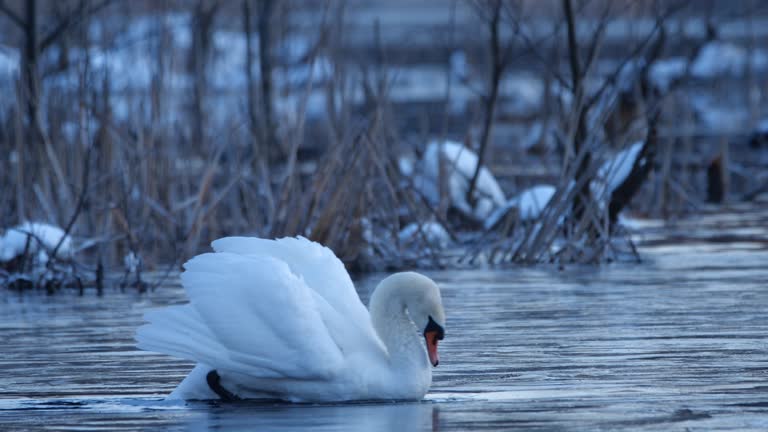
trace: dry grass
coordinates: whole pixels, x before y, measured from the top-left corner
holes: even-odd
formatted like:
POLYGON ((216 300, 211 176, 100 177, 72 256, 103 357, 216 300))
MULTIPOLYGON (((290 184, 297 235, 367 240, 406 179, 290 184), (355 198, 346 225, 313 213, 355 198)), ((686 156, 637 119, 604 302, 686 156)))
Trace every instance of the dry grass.
MULTIPOLYGON (((168 10, 143 3, 134 10, 123 4, 91 16, 85 13, 57 44, 79 52, 62 71, 47 74, 41 65, 36 117, 28 118, 29 93, 19 79, 13 88, 14 102, 0 110, 0 201, 0 226, 10 226, 25 220, 46 221, 68 229, 81 246, 78 271, 95 281, 105 268, 120 269, 127 254, 142 260, 144 270, 175 269, 188 257, 205 250, 212 239, 237 233, 270 237, 303 235, 328 245, 346 262, 357 269, 444 265, 446 251, 429 241, 421 229, 409 246, 399 244, 400 225, 438 221, 450 232, 454 248, 464 251, 464 263, 597 263, 611 256, 614 235, 605 206, 586 205, 574 215, 574 203, 608 199, 589 196, 589 184, 600 164, 611 152, 626 146, 638 131, 617 127, 608 144, 586 126, 589 115, 613 87, 624 64, 642 57, 652 62, 661 50, 656 34, 672 11, 657 11, 654 31, 638 39, 610 74, 597 76, 594 65, 600 60, 605 20, 588 41, 576 40, 575 28, 571 27, 570 56, 562 56, 562 45, 552 42, 566 37, 566 25, 554 25, 551 39, 534 40, 522 32, 518 7, 501 2, 477 3, 475 9, 493 8, 490 39, 471 46, 488 46, 487 88, 498 89, 506 70, 512 67, 518 49, 540 61, 546 84, 557 82, 569 89, 573 102, 568 108, 547 102, 539 120, 559 125, 562 146, 541 157, 557 159, 561 165, 557 192, 536 223, 521 223, 512 212, 499 229, 483 232, 447 218, 446 199, 434 209, 397 168, 402 133, 389 96, 390 82, 385 51, 378 43, 372 47, 374 61, 353 63, 342 50, 344 2, 327 1, 318 10, 324 16, 299 64, 312 72, 321 55, 332 64, 333 77, 315 80, 311 72, 307 81, 286 90, 256 77, 275 67, 281 74, 288 68, 277 59, 257 59, 255 43, 247 43, 246 64, 258 62, 259 75, 248 67, 243 99, 217 94, 206 68, 211 60, 204 34, 185 52, 175 51, 168 41, 171 31, 162 15, 184 9, 183 5, 168 10), (123 48, 112 44, 115 34, 95 42, 84 30, 91 20, 111 18, 127 9, 127 22, 143 16, 148 7, 156 13, 150 53, 152 75, 147 87, 116 90, 115 77, 102 70, 90 70, 91 48, 99 46, 106 52, 123 48), (323 119, 307 119, 308 103, 321 85, 328 109, 323 119), (275 112, 275 101, 285 97, 297 101, 289 117, 275 112), (175 78, 185 66, 194 91, 179 91, 175 78), (317 148, 319 155, 308 160, 299 155, 304 148, 317 148), (584 83, 601 78, 597 92, 586 92, 584 83), (224 120, 213 118, 222 104, 229 104, 224 120), (500 47, 505 50, 503 65, 499 59, 500 47)), ((695 174, 674 167, 694 152, 690 137, 682 136, 682 146, 673 146, 670 139, 659 138, 657 167, 641 196, 653 197, 643 209, 654 214, 672 214, 699 204, 695 174)), ((614 112, 621 109, 625 126, 661 110, 662 125, 674 122, 663 118, 679 97, 643 94, 640 109, 603 108, 593 123, 615 125, 614 112)), ((273 22, 244 20, 242 32, 249 35, 272 24, 275 39, 292 32, 285 22, 290 9, 277 4, 273 22)), ((465 121, 483 125, 481 153, 488 147, 495 121, 495 96, 478 96, 485 113, 465 121)), ((255 11, 252 4, 216 7, 213 0, 195 9, 213 21, 216 15, 255 11)), ((596 9, 584 12, 608 20, 609 13, 596 9)), ((126 274, 123 280, 142 285, 138 274, 126 274)), ((445 104, 450 104, 451 88, 447 88, 445 104)))

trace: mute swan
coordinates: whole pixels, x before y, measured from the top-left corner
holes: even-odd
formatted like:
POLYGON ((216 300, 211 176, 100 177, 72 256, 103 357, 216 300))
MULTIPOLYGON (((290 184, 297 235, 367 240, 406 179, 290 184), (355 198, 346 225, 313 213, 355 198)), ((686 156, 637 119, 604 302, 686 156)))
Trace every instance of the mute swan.
POLYGON ((139 348, 195 361, 197 365, 169 397, 184 399, 277 399, 298 402, 325 402, 359 400, 417 400, 425 395, 431 385, 431 366, 438 366, 437 343, 443 338, 445 318, 439 288, 431 279, 414 272, 397 273, 386 278, 377 286, 370 300, 370 312, 363 306, 343 265, 330 249, 301 237, 272 240, 230 236, 213 242, 214 253, 202 254, 187 262, 181 279, 191 303, 147 313, 145 319, 150 322, 139 328, 136 335, 139 348))

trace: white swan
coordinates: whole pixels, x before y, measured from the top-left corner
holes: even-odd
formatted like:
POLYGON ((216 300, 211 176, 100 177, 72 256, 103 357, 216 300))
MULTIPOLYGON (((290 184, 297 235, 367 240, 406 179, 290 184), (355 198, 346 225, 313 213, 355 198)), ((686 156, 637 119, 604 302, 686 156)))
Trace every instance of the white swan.
POLYGON ((139 328, 136 337, 140 348, 195 361, 197 365, 169 398, 198 399, 270 398, 298 402, 324 402, 358 400, 417 400, 425 395, 431 385, 431 367, 438 364, 437 343, 443 338, 445 318, 439 289, 431 279, 413 272, 399 273, 389 276, 378 285, 370 300, 370 312, 363 306, 341 261, 326 247, 301 237, 273 240, 230 236, 213 242, 214 253, 200 255, 187 262, 181 278, 191 303, 148 313, 145 318, 149 323, 139 328))

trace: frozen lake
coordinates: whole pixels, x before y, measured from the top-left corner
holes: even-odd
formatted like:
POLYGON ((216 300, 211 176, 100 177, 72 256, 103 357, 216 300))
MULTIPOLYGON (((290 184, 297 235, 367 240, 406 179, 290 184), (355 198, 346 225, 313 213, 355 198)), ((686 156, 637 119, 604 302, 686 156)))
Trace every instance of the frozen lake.
MULTIPOLYGON (((518 269, 429 272, 441 285, 448 318, 446 339, 441 345, 441 365, 435 370, 433 388, 423 403, 330 405, 178 404, 161 401, 191 368, 191 364, 134 349, 132 335, 146 309, 185 301, 176 280, 145 295, 107 291, 103 298, 62 293, 52 296, 3 292, 0 301, 0 427, 4 430, 31 429, 76 430, 292 430, 305 427, 317 431, 493 430, 516 428, 531 430, 768 430, 768 232, 766 212, 739 208, 729 212, 710 215, 670 228, 646 224, 643 228, 642 265, 613 264, 598 268, 522 268, 518 269)), ((372 275, 361 280, 358 289, 365 300, 382 275, 372 275)))

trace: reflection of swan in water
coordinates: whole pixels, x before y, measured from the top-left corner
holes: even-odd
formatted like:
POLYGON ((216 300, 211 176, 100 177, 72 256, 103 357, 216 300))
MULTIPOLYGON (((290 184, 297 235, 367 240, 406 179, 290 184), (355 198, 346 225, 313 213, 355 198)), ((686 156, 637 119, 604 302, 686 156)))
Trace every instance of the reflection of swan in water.
POLYGON ((326 405, 299 405, 281 404, 277 405, 229 404, 214 408, 202 401, 187 405, 195 411, 189 414, 186 430, 193 431, 224 430, 256 430, 275 431, 292 430, 353 431, 374 432, 439 431, 439 407, 433 403, 401 403, 326 405))

